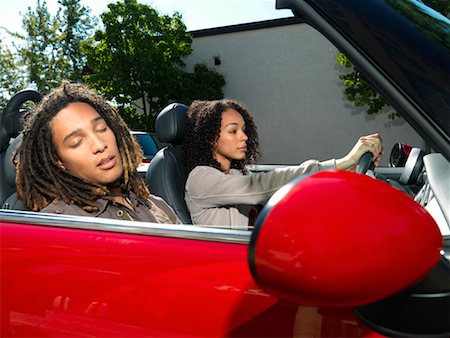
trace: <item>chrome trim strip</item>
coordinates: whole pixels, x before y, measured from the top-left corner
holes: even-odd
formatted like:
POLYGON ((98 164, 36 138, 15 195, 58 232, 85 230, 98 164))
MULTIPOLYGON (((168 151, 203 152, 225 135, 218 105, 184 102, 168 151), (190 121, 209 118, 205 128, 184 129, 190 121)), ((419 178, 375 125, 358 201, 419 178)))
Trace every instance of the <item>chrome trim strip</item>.
POLYGON ((13 223, 66 228, 113 232, 183 239, 222 242, 238 244, 248 244, 250 240, 251 232, 246 230, 236 230, 226 229, 208 226, 200 226, 173 224, 159 224, 147 222, 141 222, 125 221, 101 218, 61 215, 12 210, 0 209, 0 223, 8 222, 13 223))

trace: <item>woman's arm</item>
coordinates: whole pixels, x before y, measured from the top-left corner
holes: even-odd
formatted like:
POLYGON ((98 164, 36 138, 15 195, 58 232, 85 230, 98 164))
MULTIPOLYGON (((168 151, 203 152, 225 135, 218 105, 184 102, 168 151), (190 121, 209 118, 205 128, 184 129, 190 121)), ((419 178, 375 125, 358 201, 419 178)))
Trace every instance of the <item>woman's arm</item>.
POLYGON ((186 195, 191 201, 199 207, 204 208, 240 204, 258 204, 266 201, 281 187, 293 179, 304 174, 316 172, 322 170, 336 168, 334 160, 322 162, 314 160, 309 160, 298 166, 291 166, 283 168, 279 168, 265 173, 257 173, 249 175, 243 175, 234 170, 231 174, 226 174, 214 168, 206 166, 201 166, 197 167, 190 173, 186 183, 186 195))

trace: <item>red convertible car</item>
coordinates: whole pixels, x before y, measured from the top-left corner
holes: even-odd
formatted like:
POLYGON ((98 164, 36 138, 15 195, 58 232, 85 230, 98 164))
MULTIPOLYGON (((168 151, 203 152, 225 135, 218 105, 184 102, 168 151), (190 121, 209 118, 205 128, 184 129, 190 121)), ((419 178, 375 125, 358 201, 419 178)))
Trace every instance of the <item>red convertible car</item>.
MULTIPOLYGON (((374 169, 372 177, 363 174, 369 165, 361 162, 360 172, 326 171, 299 178, 280 189, 263 208, 252 231, 234 230, 203 226, 144 223, 37 213, 24 210, 15 194, 14 169, 10 161, 12 151, 20 140, 20 118, 24 100, 40 101, 39 93, 26 90, 15 95, 0 115, 0 251, 1 269, 0 292, 1 337, 304 337, 450 336, 450 20, 416 0, 277 0, 276 8, 287 8, 316 29, 348 56, 364 77, 379 91, 430 146, 432 151, 398 146, 392 156, 392 166, 374 169), (398 163, 399 154, 406 156, 403 163, 398 163)), ((154 167, 171 152, 177 153, 179 137, 171 137, 161 124, 157 134, 169 145, 159 151, 149 166, 147 181, 151 183, 154 167)), ((151 188, 174 190, 160 192, 188 224, 189 220, 174 196, 183 190, 182 179, 172 178, 169 185, 151 188)), ((183 105, 171 105, 165 112, 183 112, 183 105)), ((176 175, 168 166, 163 173, 176 175)))

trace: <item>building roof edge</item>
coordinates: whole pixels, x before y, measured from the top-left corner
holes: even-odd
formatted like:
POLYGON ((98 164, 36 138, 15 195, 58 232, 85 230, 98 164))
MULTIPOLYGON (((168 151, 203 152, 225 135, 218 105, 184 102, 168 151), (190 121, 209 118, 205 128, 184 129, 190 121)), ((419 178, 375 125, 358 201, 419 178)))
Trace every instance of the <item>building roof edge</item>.
POLYGON ((281 26, 296 24, 305 22, 302 19, 297 17, 285 17, 287 18, 274 19, 262 21, 240 24, 219 27, 197 30, 196 30, 186 32, 194 37, 200 37, 217 35, 224 34, 247 31, 281 26))

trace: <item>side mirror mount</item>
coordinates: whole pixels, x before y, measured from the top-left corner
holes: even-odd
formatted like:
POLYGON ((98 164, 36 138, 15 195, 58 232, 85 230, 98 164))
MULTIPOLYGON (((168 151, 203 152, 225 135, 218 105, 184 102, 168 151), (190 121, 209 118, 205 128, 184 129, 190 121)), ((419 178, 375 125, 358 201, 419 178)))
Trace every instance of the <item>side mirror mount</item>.
POLYGON ((405 194, 380 181, 356 173, 334 170, 301 177, 281 188, 270 200, 257 218, 249 247, 249 266, 254 279, 263 290, 278 298, 304 305, 331 307, 348 307, 366 304, 382 299, 408 287, 426 275, 439 261, 443 242, 439 229, 433 218, 417 203, 405 194))
POLYGON ((413 147, 407 144, 401 143, 400 144, 399 142, 394 144, 393 148, 391 150, 389 160, 389 166, 392 167, 404 167, 410 153, 413 147))

